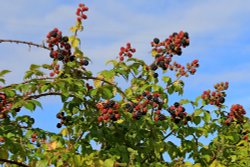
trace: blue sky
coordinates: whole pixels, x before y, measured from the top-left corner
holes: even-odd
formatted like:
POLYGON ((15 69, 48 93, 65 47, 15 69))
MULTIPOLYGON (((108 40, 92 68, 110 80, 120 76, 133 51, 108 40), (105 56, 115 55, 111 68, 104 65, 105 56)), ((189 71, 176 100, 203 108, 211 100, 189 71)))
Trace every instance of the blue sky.
MULTIPOLYGON (((191 41, 190 46, 183 51, 183 55, 175 60, 185 63, 190 62, 194 59, 199 59, 200 63, 200 67, 196 75, 186 79, 184 98, 194 98, 202 93, 206 89, 212 89, 215 83, 223 81, 228 81, 230 85, 226 102, 230 106, 235 103, 239 103, 243 105, 247 111, 250 111, 250 91, 249 87, 250 81, 250 35, 249 31, 250 23, 250 1, 219 0, 202 1, 192 0, 188 1, 152 0, 122 0, 80 1, 22 0, 13 0, 9 1, 1 0, 0 13, 0 39, 15 39, 31 41, 37 43, 41 43, 46 38, 46 34, 56 26, 66 35, 70 35, 69 28, 75 23, 75 11, 78 3, 83 2, 89 7, 88 18, 84 23, 85 29, 80 35, 82 43, 81 47, 86 55, 91 58, 93 63, 88 67, 95 72, 105 69, 105 61, 117 57, 120 47, 130 41, 137 50, 135 57, 141 58, 148 62, 153 59, 149 53, 151 48, 150 43, 155 36, 165 40, 172 32, 178 32, 181 30, 189 32, 191 41)), ((5 69, 11 69, 13 72, 7 76, 8 83, 21 82, 24 73, 29 67, 31 63, 39 64, 52 62, 47 51, 33 47, 29 49, 27 46, 21 45, 2 43, 0 46, 0 70, 5 69)), ((36 125, 49 130, 56 131, 56 127, 57 120, 55 117, 61 106, 59 98, 53 97, 47 97, 42 99, 44 110, 39 110, 33 114, 37 119, 36 125)))

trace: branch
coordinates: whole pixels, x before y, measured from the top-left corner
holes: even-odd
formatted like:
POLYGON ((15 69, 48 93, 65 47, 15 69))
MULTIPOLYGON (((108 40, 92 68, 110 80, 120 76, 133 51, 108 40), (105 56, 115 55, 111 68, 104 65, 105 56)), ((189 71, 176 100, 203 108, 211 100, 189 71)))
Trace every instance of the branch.
POLYGON ((117 91, 121 93, 123 100, 126 96, 126 95, 117 85, 106 80, 101 78, 95 77, 82 77, 83 79, 87 79, 98 80, 102 81, 106 83, 115 87, 117 88, 115 89, 119 90, 117 91))
POLYGON ((51 50, 51 49, 47 47, 43 44, 38 44, 31 42, 24 41, 18 40, 10 40, 0 39, 0 43, 5 43, 3 42, 8 43, 12 43, 21 44, 25 44, 29 46, 34 46, 45 49, 50 50, 51 50))
POLYGON ((4 159, 0 158, 0 162, 7 162, 5 163, 13 164, 24 167, 31 167, 27 165, 22 163, 11 160, 4 159))
POLYGON ((173 130, 163 138, 163 141, 173 134, 174 130, 173 130))
POLYGON ((35 78, 28 80, 25 81, 21 83, 17 84, 11 84, 0 88, 0 89, 4 89, 9 88, 13 86, 16 86, 22 84, 26 84, 33 81, 40 80, 52 80, 56 78, 46 77, 42 77, 44 78, 35 78))

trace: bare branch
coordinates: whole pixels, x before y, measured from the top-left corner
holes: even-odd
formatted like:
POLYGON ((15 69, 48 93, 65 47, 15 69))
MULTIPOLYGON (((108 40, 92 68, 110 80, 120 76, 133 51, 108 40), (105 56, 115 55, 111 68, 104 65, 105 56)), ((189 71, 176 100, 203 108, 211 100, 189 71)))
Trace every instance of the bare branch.
POLYGON ((21 44, 25 44, 29 46, 34 46, 45 49, 50 50, 51 50, 51 49, 47 47, 43 44, 37 44, 32 42, 17 40, 12 40, 4 39, 0 39, 0 43, 5 43, 3 42, 8 43, 12 43, 21 44))
POLYGON ((27 165, 20 162, 12 161, 14 160, 9 160, 1 158, 0 157, 0 162, 5 162, 10 164, 14 164, 22 167, 31 167, 27 165))

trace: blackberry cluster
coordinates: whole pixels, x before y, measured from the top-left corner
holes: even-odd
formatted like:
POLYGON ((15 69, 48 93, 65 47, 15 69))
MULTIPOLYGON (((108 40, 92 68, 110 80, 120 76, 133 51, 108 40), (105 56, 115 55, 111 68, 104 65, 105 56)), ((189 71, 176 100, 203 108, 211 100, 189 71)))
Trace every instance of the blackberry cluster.
POLYGON ((175 102, 174 105, 170 106, 167 110, 170 114, 173 121, 177 124, 181 122, 182 120, 184 124, 186 124, 188 120, 189 122, 191 119, 191 117, 187 115, 186 111, 185 113, 185 108, 182 106, 177 102, 175 102))
POLYGON ((98 118, 98 122, 104 121, 107 122, 109 120, 113 121, 117 121, 120 117, 119 110, 118 112, 119 106, 120 105, 116 102, 112 100, 105 100, 107 101, 97 103, 96 107, 101 111, 101 115, 98 118))
POLYGON ((50 73, 50 77, 52 77, 56 74, 59 74, 59 71, 60 65, 55 62, 54 61, 51 65, 51 66, 53 69, 52 73, 51 71, 50 73))
POLYGON ((163 101, 160 97, 160 94, 158 93, 152 93, 148 91, 146 91, 142 93, 142 95, 137 98, 138 103, 129 102, 125 104, 125 107, 126 111, 132 113, 132 117, 137 120, 140 120, 142 116, 147 114, 147 113, 150 108, 154 110, 152 111, 155 111, 155 114, 158 118, 160 115, 160 119, 157 119, 157 121, 160 120, 165 120, 165 116, 159 113, 158 112, 162 109, 163 101))
POLYGON ((172 55, 179 55, 179 57, 182 53, 182 47, 184 48, 189 45, 189 36, 187 32, 180 31, 179 33, 174 32, 173 34, 168 37, 165 41, 161 41, 157 38, 154 38, 151 44, 158 53, 162 53, 172 55))
POLYGON ((124 56, 125 58, 126 56, 130 58, 134 55, 132 54, 136 52, 136 49, 131 47, 131 45, 132 44, 128 43, 127 42, 126 47, 121 47, 120 49, 119 56, 119 60, 122 61, 124 60, 124 56))
MULTIPOLYGON (((7 99, 7 98, 6 94, 2 93, 0 93, 0 119, 3 119, 7 117, 7 110, 8 112, 11 108, 12 106, 12 102, 11 104, 7 99)), ((20 108, 18 108, 14 110, 17 112, 20 111, 20 108)))
POLYGON ((228 89, 228 82, 221 82, 221 83, 214 85, 215 91, 213 91, 211 92, 210 90, 204 91, 202 95, 201 94, 201 98, 205 101, 205 104, 217 105, 215 106, 219 107, 223 106, 222 105, 225 101, 226 93, 224 91, 228 89))
POLYGON ((158 73, 154 72, 159 68, 163 70, 167 70, 176 71, 176 75, 177 77, 181 76, 185 76, 188 77, 190 73, 191 75, 195 74, 197 66, 198 67, 199 67, 198 60, 195 60, 191 63, 187 63, 186 67, 179 64, 175 62, 172 62, 172 59, 173 55, 179 55, 179 57, 182 53, 182 48, 184 48, 189 45, 189 37, 187 32, 180 31, 179 33, 173 33, 169 38, 164 41, 160 41, 160 39, 156 38, 153 39, 153 42, 151 42, 152 48, 153 46, 152 52, 155 57, 155 61, 154 62, 150 67, 151 70, 154 71, 153 75, 154 79, 158 77, 158 73))
POLYGON ((77 19, 78 22, 82 22, 83 18, 85 21, 87 19, 87 15, 85 14, 84 13, 84 12, 89 10, 89 8, 83 4, 79 4, 78 9, 77 7, 76 15, 78 16, 77 19))
POLYGON ((75 57, 74 55, 71 55, 71 46, 68 41, 69 41, 68 37, 66 36, 62 36, 62 32, 55 28, 47 34, 47 39, 48 47, 49 47, 51 51, 49 56, 55 60, 63 61, 64 62, 73 61, 75 57))
POLYGON ((63 125, 67 126, 72 124, 72 121, 70 116, 65 116, 65 113, 64 112, 61 112, 57 113, 56 117, 61 120, 59 121, 61 122, 57 123, 56 127, 59 128, 63 127, 61 126, 63 125))
POLYGON ((225 124, 229 126, 231 124, 229 123, 235 122, 239 124, 244 122, 244 116, 246 113, 246 112, 242 105, 238 104, 233 104, 235 105, 232 105, 229 113, 226 120, 225 119, 225 124))
POLYGON ((194 75, 196 72, 196 68, 200 67, 199 66, 198 60, 196 58, 195 61, 194 59, 190 65, 188 62, 187 66, 188 72, 192 75, 194 75))

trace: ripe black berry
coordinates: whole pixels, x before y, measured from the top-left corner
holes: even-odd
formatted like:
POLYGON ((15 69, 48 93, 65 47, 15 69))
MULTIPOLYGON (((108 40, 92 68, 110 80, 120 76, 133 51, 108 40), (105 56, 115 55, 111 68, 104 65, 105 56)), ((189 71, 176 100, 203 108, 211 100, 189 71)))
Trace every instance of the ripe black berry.
POLYGON ((68 40, 69 40, 67 36, 64 36, 62 39, 63 42, 68 42, 68 40))
POLYGON ((83 60, 82 63, 82 65, 87 66, 89 64, 88 60, 83 60))
POLYGON ((62 112, 58 112, 60 113, 57 113, 56 117, 59 119, 62 119, 64 117, 64 113, 62 112))
POLYGON ((143 115, 142 112, 137 112, 135 118, 135 119, 139 120, 142 116, 143 115))
POLYGON ((177 117, 175 117, 174 121, 177 125, 181 120, 181 118, 177 117))
POLYGON ((159 101, 158 97, 153 97, 153 102, 154 102, 158 103, 159 101))
POLYGON ((112 121, 116 121, 117 119, 115 116, 115 114, 111 114, 110 117, 110 118, 112 121))
POLYGON ((69 59, 71 62, 75 60, 75 56, 73 55, 69 57, 69 59))
POLYGON ((174 37, 178 35, 178 34, 179 33, 175 32, 171 35, 174 37))
POLYGON ((147 96, 147 93, 146 92, 143 92, 142 96, 145 96, 143 97, 147 96))
POLYGON ((161 114, 159 116, 159 120, 162 121, 166 119, 165 115, 161 114))
POLYGON ((19 112, 21 109, 21 107, 16 108, 14 110, 15 112, 19 112))
POLYGON ((155 78, 159 77, 158 76, 158 73, 154 73, 153 76, 155 78))
POLYGON ((57 32, 53 31, 51 31, 50 34, 50 36, 55 38, 57 36, 57 32))
POLYGON ((149 100, 151 100, 153 96, 152 95, 148 95, 147 98, 149 100))
POLYGON ((224 103, 225 102, 225 98, 224 97, 220 97, 219 100, 220 103, 224 103))
POLYGON ((115 103, 116 102, 112 100, 109 102, 109 106, 112 107, 113 107, 115 103))
POLYGON ((155 44, 159 44, 160 42, 159 38, 154 38, 153 41, 155 44))
POLYGON ((151 67, 151 70, 155 71, 155 69, 156 71, 158 67, 157 66, 157 65, 153 64, 151 67))
POLYGON ((53 53, 53 51, 51 51, 50 54, 50 58, 54 58, 53 53))
POLYGON ((62 61, 64 58, 63 54, 59 53, 57 58, 58 58, 59 61, 62 61))
POLYGON ((63 127, 62 126, 62 124, 61 123, 57 123, 56 127, 59 128, 63 127))
POLYGON ((191 121, 191 116, 187 116, 186 119, 187 121, 191 121))
POLYGON ((125 108, 128 109, 132 106, 128 103, 126 105, 125 103, 125 108))
POLYGON ((132 110, 134 110, 132 106, 129 108, 128 107, 128 112, 130 112, 130 113, 134 111, 132 110))
POLYGON ((189 35, 186 31, 184 34, 184 37, 189 38, 189 35))
POLYGON ((176 108, 179 107, 180 104, 177 102, 175 102, 174 105, 176 108))

